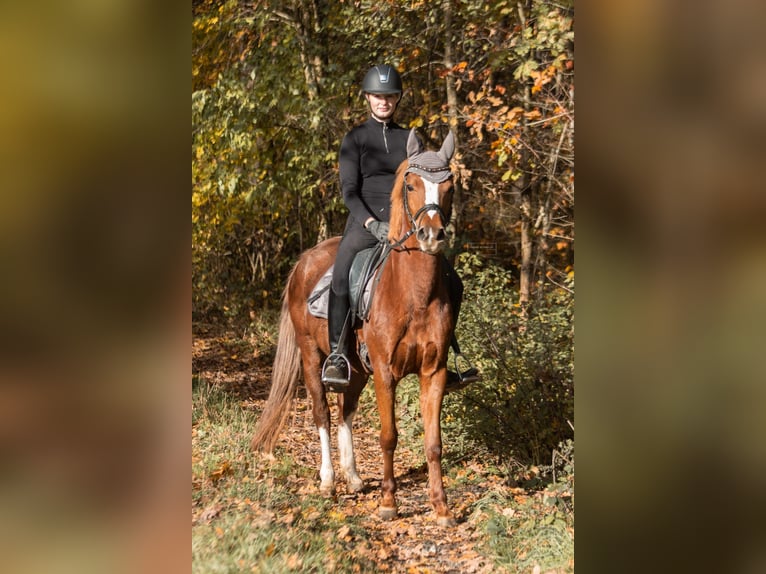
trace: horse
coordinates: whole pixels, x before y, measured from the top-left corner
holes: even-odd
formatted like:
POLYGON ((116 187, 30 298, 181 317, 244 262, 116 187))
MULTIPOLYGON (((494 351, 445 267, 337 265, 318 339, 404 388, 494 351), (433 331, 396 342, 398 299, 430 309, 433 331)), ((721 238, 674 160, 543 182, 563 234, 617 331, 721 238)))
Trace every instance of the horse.
MULTIPOLYGON (((357 471, 352 436, 352 425, 361 391, 372 373, 380 422, 380 444, 383 462, 379 516, 386 521, 397 517, 396 484, 393 461, 398 437, 395 416, 395 395, 398 382, 409 373, 419 376, 420 404, 424 428, 430 500, 439 526, 454 526, 456 522, 447 504, 441 467, 442 443, 440 418, 447 379, 448 350, 454 326, 453 310, 444 276, 445 259, 442 254, 448 239, 446 228, 452 208, 453 183, 451 175, 439 184, 428 180, 428 172, 447 171, 454 151, 454 139, 450 131, 438 152, 427 151, 412 129, 407 144, 407 157, 398 168, 391 196, 391 211, 388 241, 391 250, 388 261, 382 267, 368 318, 354 329, 357 345, 366 344, 371 372, 356 352, 350 352, 351 382, 347 390, 337 395, 339 413, 337 434, 340 466, 350 493, 362 492, 364 484, 357 471)), ((270 393, 254 434, 251 445, 254 450, 271 453, 290 412, 302 368, 305 385, 311 398, 313 419, 319 433, 321 453, 320 494, 330 497, 335 493, 335 477, 331 458, 330 419, 327 392, 320 380, 321 365, 329 350, 327 321, 309 314, 307 301, 312 289, 334 260, 341 237, 332 237, 305 251, 290 271, 283 294, 278 337, 270 393)))

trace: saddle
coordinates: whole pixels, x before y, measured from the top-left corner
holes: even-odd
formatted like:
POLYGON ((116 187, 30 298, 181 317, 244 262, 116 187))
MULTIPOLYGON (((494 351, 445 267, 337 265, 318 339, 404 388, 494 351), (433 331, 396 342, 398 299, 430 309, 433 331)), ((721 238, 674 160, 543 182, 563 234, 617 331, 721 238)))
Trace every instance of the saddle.
MULTIPOLYGON (((374 293, 379 282, 382 269, 391 251, 390 246, 379 242, 376 246, 360 251, 353 260, 349 275, 349 288, 350 306, 355 322, 368 320, 374 293)), ((309 296, 307 302, 309 311, 313 316, 327 319, 329 294, 334 266, 332 264, 319 280, 309 296)))

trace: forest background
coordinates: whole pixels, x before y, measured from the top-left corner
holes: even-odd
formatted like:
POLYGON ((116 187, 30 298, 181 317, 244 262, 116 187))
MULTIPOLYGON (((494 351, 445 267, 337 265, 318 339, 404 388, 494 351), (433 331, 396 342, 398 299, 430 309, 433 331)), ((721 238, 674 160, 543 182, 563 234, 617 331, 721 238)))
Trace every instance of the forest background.
POLYGON ((302 251, 341 231, 347 214, 339 191, 338 152, 343 135, 368 115, 358 87, 371 64, 390 63, 402 73, 405 91, 396 116, 398 123, 416 129, 431 148, 451 130, 457 138, 455 203, 450 254, 467 287, 458 330, 463 350, 483 372, 484 380, 444 417, 468 444, 480 444, 502 458, 529 464, 550 463, 552 451, 573 436, 574 160, 574 55, 573 2, 523 1, 365 2, 194 0, 193 5, 192 114, 192 209, 193 319, 254 322, 276 308, 288 271, 302 251))

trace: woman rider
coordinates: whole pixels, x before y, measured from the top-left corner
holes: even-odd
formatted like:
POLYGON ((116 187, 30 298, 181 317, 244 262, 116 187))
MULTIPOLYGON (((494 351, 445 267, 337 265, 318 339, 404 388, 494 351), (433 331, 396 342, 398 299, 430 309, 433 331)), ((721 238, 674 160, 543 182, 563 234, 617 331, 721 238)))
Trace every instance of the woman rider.
MULTIPOLYGON (((402 95, 402 82, 399 73, 390 65, 376 65, 367 72, 362 84, 362 91, 370 109, 370 118, 347 133, 341 144, 339 165, 342 196, 345 204, 350 212, 338 250, 334 266, 328 306, 328 328, 331 354, 327 358, 322 370, 322 381, 330 390, 341 392, 349 385, 350 368, 347 360, 352 317, 349 308, 349 271, 355 255, 362 250, 374 246, 380 241, 387 241, 390 211, 390 197, 398 167, 407 157, 406 147, 409 131, 394 122, 393 117, 402 95)), ((449 264, 449 290, 456 318, 462 298, 463 284, 449 264)), ((453 386, 462 385, 478 378, 476 370, 470 369, 462 374, 450 373, 449 380, 453 386)), ((453 335, 453 348, 459 352, 453 335)))

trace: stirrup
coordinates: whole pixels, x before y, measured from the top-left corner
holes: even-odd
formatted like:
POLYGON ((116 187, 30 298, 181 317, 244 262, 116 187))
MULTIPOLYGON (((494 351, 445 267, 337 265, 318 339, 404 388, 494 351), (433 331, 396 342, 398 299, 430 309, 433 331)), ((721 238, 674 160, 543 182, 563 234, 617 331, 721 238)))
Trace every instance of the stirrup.
POLYGON ((475 368, 465 356, 460 353, 456 353, 454 357, 454 363, 455 371, 448 371, 447 383, 445 389, 445 394, 455 391, 460 390, 469 384, 476 381, 480 380, 481 376, 477 368, 475 368), (458 358, 462 358, 470 367, 465 370, 461 370, 458 364, 458 358))
POLYGON ((324 362, 320 380, 329 391, 341 393, 346 391, 350 385, 351 371, 350 361, 344 354, 335 352, 328 355, 324 362), (328 376, 327 371, 329 366, 339 368, 338 359, 342 360, 346 368, 346 377, 342 378, 337 376, 328 376))

